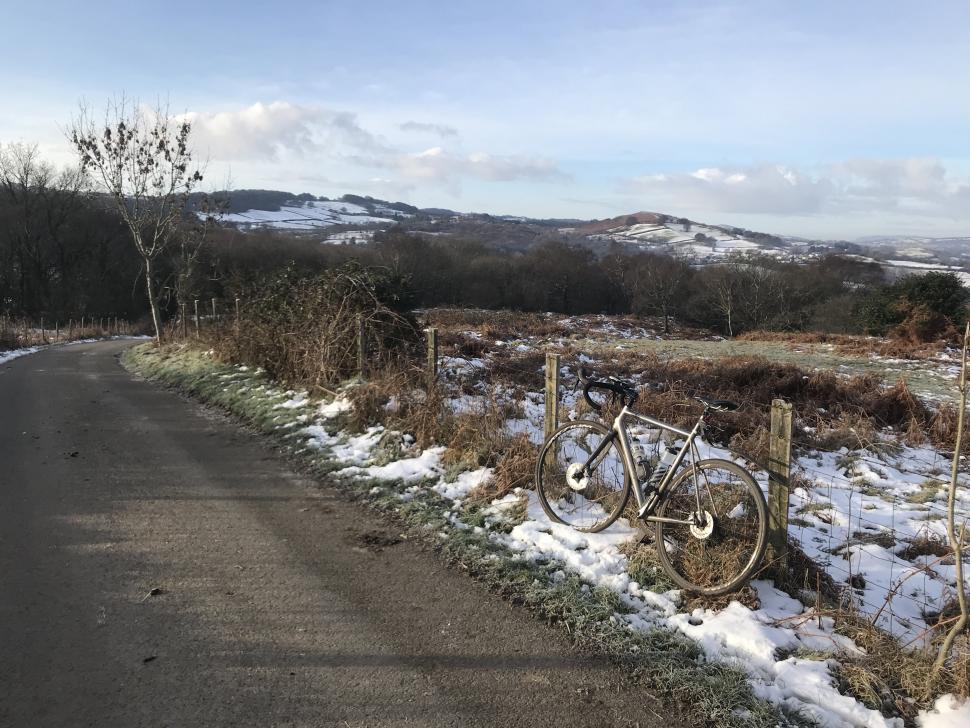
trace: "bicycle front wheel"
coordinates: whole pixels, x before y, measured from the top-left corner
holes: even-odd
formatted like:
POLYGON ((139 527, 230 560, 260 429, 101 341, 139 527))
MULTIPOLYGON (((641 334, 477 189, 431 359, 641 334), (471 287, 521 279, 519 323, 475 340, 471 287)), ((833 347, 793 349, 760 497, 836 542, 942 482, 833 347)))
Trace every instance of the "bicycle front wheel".
POLYGON ((619 448, 615 440, 600 452, 587 470, 584 465, 611 433, 603 424, 591 421, 577 421, 563 425, 547 441, 540 454, 536 468, 536 487, 541 506, 551 519, 581 531, 596 532, 603 530, 615 521, 625 506, 630 487, 619 448))
POLYGON ((688 591, 709 596, 721 595, 738 589, 758 568, 764 553, 767 536, 767 508, 764 496, 752 476, 740 466, 725 460, 704 460, 686 468, 675 478, 666 497, 656 512, 657 517, 694 521, 694 525, 657 522, 656 527, 656 548, 661 565, 675 582, 688 591))

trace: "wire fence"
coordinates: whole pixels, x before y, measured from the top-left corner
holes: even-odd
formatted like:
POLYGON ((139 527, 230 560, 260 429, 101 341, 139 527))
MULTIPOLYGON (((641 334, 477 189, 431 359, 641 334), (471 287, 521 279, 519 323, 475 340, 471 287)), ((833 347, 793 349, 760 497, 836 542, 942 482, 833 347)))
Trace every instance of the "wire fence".
POLYGON ((127 336, 136 333, 137 327, 125 318, 113 315, 99 316, 80 315, 76 317, 56 318, 41 317, 37 318, 19 317, 0 315, 0 350, 26 348, 86 339, 103 338, 114 336, 127 336))

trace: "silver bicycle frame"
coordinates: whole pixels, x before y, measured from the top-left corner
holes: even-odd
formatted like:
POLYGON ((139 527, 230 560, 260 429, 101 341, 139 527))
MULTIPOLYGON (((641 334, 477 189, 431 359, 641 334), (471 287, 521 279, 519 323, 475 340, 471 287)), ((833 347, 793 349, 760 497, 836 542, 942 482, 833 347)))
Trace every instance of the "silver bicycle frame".
MULTIPOLYGON (((613 422, 613 429, 618 437, 625 468, 631 479, 634 493, 638 506, 638 517, 651 522, 660 522, 684 525, 695 525, 695 520, 683 520, 653 516, 652 511, 665 495, 680 466, 694 445, 695 440, 704 427, 704 416, 700 417, 691 431, 687 431, 644 415, 632 411, 625 405, 613 422), (674 433, 687 439, 655 490, 649 496, 645 495, 643 486, 636 477, 636 467, 633 457, 627 427, 628 422, 635 419, 648 424, 655 428, 674 433)), ((699 491, 695 494, 698 500, 698 513, 702 513, 699 491)))

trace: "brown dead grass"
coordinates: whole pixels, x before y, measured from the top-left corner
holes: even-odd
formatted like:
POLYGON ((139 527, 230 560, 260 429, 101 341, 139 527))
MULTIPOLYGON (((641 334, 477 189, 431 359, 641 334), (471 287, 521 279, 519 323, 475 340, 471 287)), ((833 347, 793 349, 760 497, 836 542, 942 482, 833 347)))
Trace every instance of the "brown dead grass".
POLYGON ((894 335, 887 338, 857 335, 827 333, 823 332, 795 332, 755 331, 747 332, 736 337, 737 340, 781 342, 794 346, 808 344, 831 344, 838 353, 847 355, 866 356, 873 354, 889 358, 917 360, 931 359, 939 356, 941 350, 954 340, 948 329, 946 334, 931 341, 919 338, 924 334, 914 332, 913 325, 895 330, 894 335))
MULTIPOLYGON (((780 398, 792 403, 799 425, 794 428, 795 445, 823 448, 865 444, 876 439, 876 430, 883 427, 928 432, 934 415, 908 388, 902 379, 887 387, 882 379, 870 374, 844 378, 830 372, 810 372, 793 365, 774 362, 762 357, 738 356, 709 360, 701 359, 666 360, 653 353, 628 353, 607 364, 597 366, 597 373, 625 376, 637 370, 656 387, 642 389, 638 407, 651 415, 680 426, 689 426, 700 415, 702 406, 690 398, 695 394, 731 400, 743 406, 737 412, 718 413, 710 418, 713 439, 726 444, 733 440, 738 449, 759 457, 764 457, 772 399, 780 398), (806 425, 816 431, 805 431, 806 425)), ((938 433, 948 435, 945 422, 939 422, 938 433)))
POLYGON ((538 449, 524 433, 510 438, 498 458, 494 475, 471 494, 472 498, 477 500, 488 501, 503 497, 517 488, 532 488, 538 449))

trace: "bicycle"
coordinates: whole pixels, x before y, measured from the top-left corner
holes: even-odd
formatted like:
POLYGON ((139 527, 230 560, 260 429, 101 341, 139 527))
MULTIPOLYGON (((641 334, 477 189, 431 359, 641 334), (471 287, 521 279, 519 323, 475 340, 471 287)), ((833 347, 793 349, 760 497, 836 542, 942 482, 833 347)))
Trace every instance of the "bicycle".
POLYGON ((614 377, 598 380, 583 368, 578 379, 583 385, 583 397, 595 412, 603 408, 590 395, 590 389, 611 392, 623 405, 610 428, 594 420, 575 420, 562 425, 545 441, 536 466, 536 489, 542 507, 551 520, 587 532, 599 532, 613 524, 627 506, 631 489, 636 499, 638 519, 654 524, 656 549, 661 566, 676 584, 691 592, 715 597, 738 589, 759 567, 767 541, 767 508, 764 495, 749 471, 723 458, 701 460, 695 441, 705 433, 705 418, 712 412, 732 411, 739 407, 733 402, 694 396, 705 408, 690 432, 634 411, 639 392, 633 384, 614 377), (631 441, 630 425, 637 421, 685 439, 680 449, 656 443, 663 456, 653 465, 637 441, 631 441), (680 469, 689 455, 691 466, 680 469))

